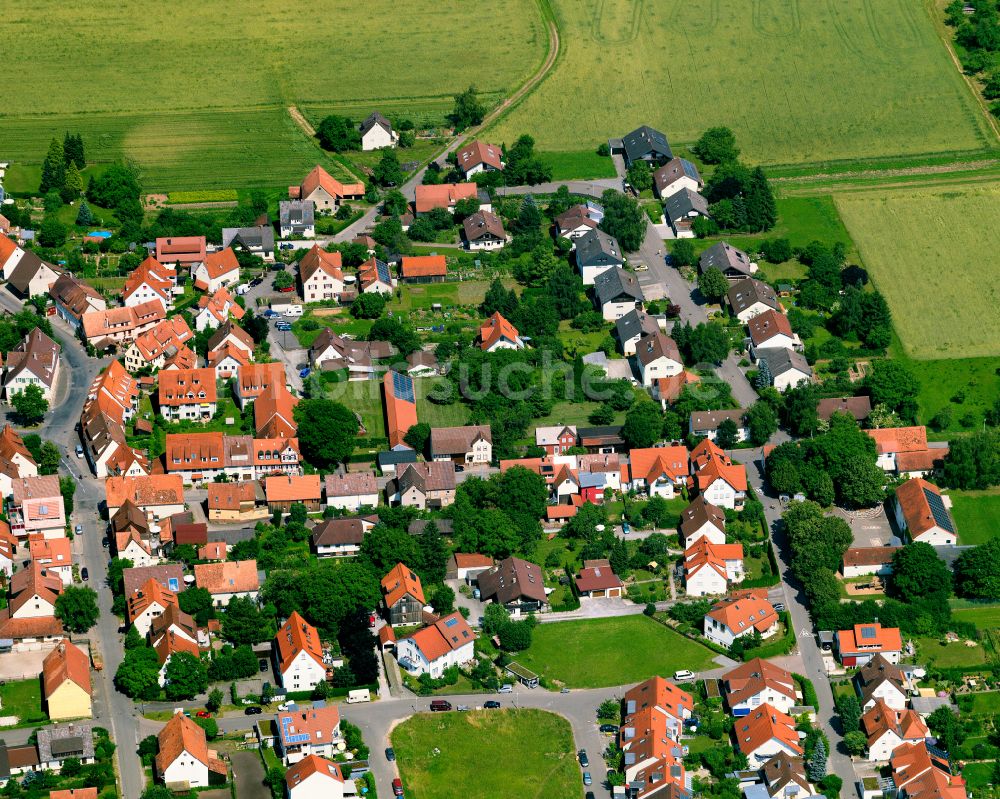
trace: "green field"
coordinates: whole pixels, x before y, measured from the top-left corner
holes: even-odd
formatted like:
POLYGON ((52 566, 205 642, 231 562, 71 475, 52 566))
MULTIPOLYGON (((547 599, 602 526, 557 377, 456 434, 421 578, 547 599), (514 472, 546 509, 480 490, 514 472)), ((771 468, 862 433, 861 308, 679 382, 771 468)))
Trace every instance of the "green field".
POLYGON ((913 0, 841 0, 832 3, 801 0, 710 0, 704 3, 643 0, 551 0, 560 28, 561 54, 552 74, 508 115, 499 121, 492 138, 510 142, 521 132, 531 132, 542 150, 589 150, 644 123, 661 128, 673 142, 692 142, 712 124, 732 127, 748 160, 781 164, 952 151, 974 151, 995 146, 996 139, 935 30, 924 4, 913 0))
POLYGON ((92 158, 133 157, 143 166, 148 189, 234 188, 249 185, 286 185, 302 177, 303 170, 318 162, 332 166, 289 117, 288 106, 347 112, 359 119, 374 110, 413 118, 417 124, 441 124, 454 94, 474 82, 488 102, 511 93, 540 65, 548 40, 536 0, 505 0, 501 25, 471 46, 465 35, 451 34, 467 12, 462 0, 408 0, 402 4, 381 0, 347 0, 303 10, 275 0, 261 0, 249 14, 245 5, 230 2, 183 0, 167 5, 148 3, 124 7, 88 0, 70 7, 56 0, 12 0, 4 5, 6 80, 19 89, 6 98, 0 117, 4 161, 40 163, 51 137, 69 130, 81 132, 92 158))
POLYGON ((393 730, 391 738, 406 796, 411 799, 465 799, 473 794, 479 799, 506 799, 510 797, 556 797, 563 799, 582 796, 583 789, 570 724, 562 717, 541 710, 521 709, 515 710, 419 714, 403 722, 393 730))
POLYGON ((991 788, 993 785, 994 775, 996 771, 996 763, 992 762, 969 762, 962 768, 961 775, 965 780, 969 789, 991 788))
POLYGON ((948 668, 954 667, 965 668, 976 667, 987 664, 988 658, 982 644, 972 647, 967 647, 963 641, 944 643, 940 639, 930 638, 917 638, 916 643, 919 649, 918 655, 921 663, 926 662, 929 667, 948 668))
POLYGON ((641 681, 655 674, 668 676, 681 669, 689 669, 696 672, 714 667, 714 652, 642 615, 540 624, 534 631, 531 648, 517 657, 518 662, 552 681, 560 681, 571 687, 588 688, 615 686, 641 681))
POLYGON ((1000 629, 1000 605, 985 605, 977 607, 956 608, 951 612, 954 619, 975 624, 980 629, 1000 629))
POLYGON ((884 294, 892 309, 895 327, 907 355, 915 359, 994 357, 1000 348, 1000 316, 995 312, 1000 300, 999 268, 994 256, 1000 246, 1000 184, 940 190, 897 190, 836 195, 836 204, 879 290, 884 294))
POLYGON ((953 504, 952 512, 959 536, 959 542, 964 545, 977 545, 985 543, 1000 533, 1000 494, 996 491, 953 491, 949 494, 953 504))
POLYGON ((992 715, 1000 712, 1000 692, 994 691, 978 693, 972 694, 973 704, 972 713, 983 715, 992 715))
POLYGON ((47 718, 41 707, 41 687, 38 678, 17 681, 8 681, 0 687, 0 703, 2 715, 13 715, 19 717, 19 724, 43 721, 47 718))

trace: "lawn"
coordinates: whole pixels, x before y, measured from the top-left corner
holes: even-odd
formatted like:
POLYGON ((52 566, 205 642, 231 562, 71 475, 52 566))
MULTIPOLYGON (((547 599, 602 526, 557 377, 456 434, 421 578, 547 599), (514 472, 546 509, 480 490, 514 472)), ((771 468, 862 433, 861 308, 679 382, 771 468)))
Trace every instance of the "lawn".
POLYGON ((996 768, 996 763, 992 762, 970 762, 963 767, 961 773, 969 789, 976 789, 989 787, 993 786, 994 775, 996 768))
POLYGON ((514 710, 419 714, 405 721, 393 730, 391 738, 406 795, 410 799, 466 799, 473 783, 477 799, 506 799, 510 797, 579 797, 582 793, 580 770, 575 758, 575 745, 570 725, 564 718, 541 710, 514 710))
POLYGON ((249 15, 242 4, 183 0, 167 5, 143 2, 125 8, 91 0, 70 7, 56 0, 12 0, 4 5, 5 29, 12 33, 5 48, 8 78, 19 90, 3 107, 4 160, 39 163, 52 137, 68 130, 81 132, 91 156, 108 161, 126 154, 142 163, 147 189, 235 188, 245 185, 286 185, 302 177, 302 169, 324 159, 293 121, 286 108, 302 103, 311 118, 316 111, 348 113, 357 122, 376 109, 391 116, 409 117, 419 125, 442 124, 455 94, 474 82, 489 104, 512 92, 541 64, 547 48, 547 34, 535 0, 506 0, 502 25, 470 46, 465 36, 444 36, 467 11, 463 0, 409 0, 400 6, 385 0, 348 0, 302 10, 276 0, 262 0, 249 15), (372 57, 383 67, 373 71, 372 57))
POLYGON ((1000 247, 1000 183, 947 190, 896 190, 838 195, 835 202, 875 282, 892 309, 895 327, 906 355, 914 359, 964 358, 995 356, 1000 346, 1000 317, 995 310, 1000 301, 1000 288, 995 278, 1000 274, 993 255, 1000 247))
POLYGON ((519 663, 553 681, 560 681, 571 687, 588 688, 615 686, 641 681, 654 674, 669 675, 680 669, 698 671, 714 667, 712 651, 668 628, 643 616, 627 616, 576 621, 545 623, 534 629, 532 646, 516 658, 519 663))
POLYGON ((489 137, 508 142, 524 131, 532 134, 543 151, 587 151, 644 123, 659 127, 673 143, 693 142, 710 125, 725 125, 733 128, 745 156, 752 162, 787 164, 952 151, 979 151, 997 144, 972 94, 951 61, 926 9, 932 4, 901 0, 842 0, 830 3, 801 0, 716 0, 699 4, 645 0, 550 0, 560 28, 561 55, 551 75, 496 125, 489 137))
POLYGON ((993 691, 989 692, 976 693, 972 695, 973 703, 972 714, 992 715, 1000 712, 1000 692, 993 691))
POLYGON ((615 178, 617 174, 612 159, 608 157, 597 156, 596 149, 591 151, 557 152, 543 152, 541 155, 543 162, 553 169, 552 181, 571 180, 581 180, 615 178))
POLYGON ((976 667, 987 663, 987 656, 982 644, 972 647, 968 647, 961 641, 950 643, 944 643, 940 640, 935 638, 917 638, 916 643, 919 648, 920 663, 926 661, 928 666, 942 668, 960 667, 958 668, 976 667))
POLYGON ((949 495, 953 503, 952 512, 958 531, 960 543, 964 545, 977 545, 985 543, 994 537, 1000 530, 1000 492, 995 491, 952 491, 949 495))
POLYGON ((0 706, 2 715, 13 715, 18 717, 21 724, 44 721, 48 718, 41 708, 41 687, 37 678, 18 681, 6 681, 0 688, 0 706))

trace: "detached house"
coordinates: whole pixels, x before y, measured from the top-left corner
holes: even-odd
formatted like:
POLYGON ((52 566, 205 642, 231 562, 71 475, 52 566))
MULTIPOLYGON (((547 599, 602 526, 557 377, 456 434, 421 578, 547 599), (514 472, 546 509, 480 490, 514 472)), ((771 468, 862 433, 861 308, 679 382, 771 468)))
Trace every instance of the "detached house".
POLYGON ((274 639, 277 663, 282 685, 287 691, 309 691, 326 680, 327 668, 323 659, 323 649, 318 629, 307 623, 297 611, 293 611, 287 620, 280 628, 274 639))
POLYGON ((733 716, 740 717, 748 715, 754 708, 767 704, 783 713, 789 713, 791 708, 799 704, 800 697, 793 675, 785 669, 760 658, 755 658, 732 669, 721 677, 727 706, 733 716))
POLYGON ((256 560, 247 560, 243 561, 230 561, 222 563, 197 564, 193 567, 196 587, 207 589, 212 596, 214 607, 225 607, 233 597, 238 596, 256 600, 259 592, 260 578, 256 560))
POLYGON ((641 310, 632 310, 615 321, 615 332, 622 349, 622 353, 627 357, 636 354, 639 341, 644 338, 657 335, 660 331, 659 324, 654 317, 641 310))
POLYGON ((374 473, 370 471, 363 472, 350 472, 342 474, 329 474, 324 477, 325 483, 326 506, 356 512, 363 506, 373 507, 377 506, 379 493, 376 479, 374 473))
POLYGON ((244 317, 245 311, 235 300, 225 286, 220 286, 210 295, 204 295, 199 298, 198 309, 195 315, 195 327, 198 332, 208 329, 214 330, 231 318, 239 321, 244 317))
POLYGON ((62 273, 49 290, 58 316, 66 322, 73 330, 77 336, 82 326, 82 317, 89 312, 99 312, 107 310, 107 302, 99 292, 88 284, 69 273, 62 273))
POLYGON ((709 212, 708 202, 702 195, 688 188, 683 188, 669 196, 664 203, 664 218, 673 230, 675 238, 679 239, 696 237, 693 227, 694 220, 700 217, 712 218, 709 212))
POLYGON ((174 287, 176 283, 176 270, 164 266, 150 255, 127 278, 122 294, 123 305, 130 306, 138 305, 151 301, 156 300, 162 303, 165 310, 169 309, 172 305, 174 287))
POLYGON ((316 166, 304 179, 300 185, 289 187, 289 198, 296 200, 305 200, 313 202, 314 208, 322 213, 331 214, 337 211, 343 201, 363 198, 365 191, 364 184, 360 182, 347 184, 342 183, 331 176, 321 166, 316 166))
POLYGON ((691 451, 692 475, 692 482, 706 501, 719 507, 734 510, 741 510, 745 500, 747 488, 746 467, 741 464, 735 464, 714 443, 706 439, 691 451))
POLYGON ((389 265, 373 256, 359 266, 357 277, 360 293, 380 293, 384 295, 392 295, 394 286, 394 282, 389 265))
POLYGON ((535 428, 535 445, 545 450, 547 456, 561 455, 571 448, 577 446, 577 429, 574 425, 564 426, 539 427, 535 428))
POLYGON ((796 722, 792 717, 765 703, 736 722, 732 732, 738 748, 749 759, 751 767, 759 767, 780 753, 792 757, 800 757, 803 753, 795 726, 796 722))
POLYGON ((923 542, 936 546, 957 545, 958 537, 954 523, 945 500, 938 487, 920 478, 914 478, 897 487, 895 501, 895 519, 899 529, 906 532, 913 542, 923 542))
POLYGON ((708 502, 703 496, 698 496, 682 511, 680 523, 678 528, 681 542, 685 549, 689 548, 702 538, 719 545, 726 543, 725 524, 725 515, 722 509, 708 502))
POLYGON ((463 228, 462 233, 466 248, 472 251, 485 250, 491 251, 503 248, 508 241, 508 236, 501 220, 496 214, 486 210, 480 210, 463 219, 463 228))
POLYGON ((503 161, 503 153, 500 147, 477 140, 473 140, 459 149, 456 153, 456 167, 466 180, 481 172, 502 171, 505 165, 503 161))
POLYGON ((902 743, 893 752, 890 761, 892 783, 898 791, 897 796, 906 799, 966 799, 967 793, 965 781, 961 776, 953 775, 951 764, 946 755, 938 749, 930 747, 925 741, 918 743, 902 743))
POLYGON ((29 299, 34 297, 47 295, 62 273, 61 269, 40 259, 34 252, 29 250, 23 256, 8 280, 8 287, 18 296, 23 299, 29 299))
POLYGON ((777 633, 779 624, 778 614, 767 599, 767 589, 747 589, 738 591, 714 604, 704 620, 704 635, 711 641, 727 648, 738 638, 751 634, 756 630, 765 639, 777 633))
POLYGON ((682 359, 677 345, 674 340, 657 330, 657 332, 640 339, 636 345, 636 359, 638 363, 642 386, 651 387, 660 380, 678 375, 684 371, 682 359))
POLYGON ((453 213, 458 202, 464 200, 480 200, 479 189, 476 183, 460 183, 456 184, 433 184, 418 185, 415 190, 415 199, 414 208, 417 215, 425 214, 437 208, 442 208, 453 213))
POLYGON ((419 576, 403 564, 399 562, 381 581, 381 586, 386 617, 391 626, 400 626, 418 624, 422 621, 424 607, 427 603, 424 594, 419 576))
POLYGON ((502 605, 514 616, 519 616, 523 613, 543 611, 548 606, 547 594, 541 569, 538 565, 515 557, 508 557, 489 569, 480 573, 477 578, 478 585, 482 601, 492 601, 502 605))
POLYGON ((582 278, 584 286, 595 285, 596 278, 609 270, 624 266, 624 258, 620 247, 616 239, 598 228, 596 226, 575 238, 575 256, 576 264, 582 278))
POLYGON ((430 444, 431 457, 434 462, 447 461, 457 464, 487 466, 492 460, 492 437, 490 425, 469 425, 467 426, 431 429, 430 444))
POLYGON ((923 744, 931 732, 919 715, 913 709, 894 709, 879 699, 862 717, 861 722, 862 729, 867 737, 868 753, 868 761, 889 761, 895 750, 905 744, 923 744))
POLYGON ((756 265, 752 263, 748 254, 730 245, 726 242, 719 242, 703 252, 699 259, 699 271, 703 273, 713 267, 719 269, 730 281, 741 281, 753 275, 757 270, 756 265))
POLYGON ((9 280, 20 261, 27 252, 6 235, 0 233, 0 268, 2 268, 2 276, 4 280, 9 280))
POLYGON ((761 775, 767 796, 771 799, 805 799, 818 793, 809 782, 802 757, 791 756, 782 751, 764 763, 760 770, 761 775))
POLYGON ((194 280, 195 287, 209 293, 214 293, 220 288, 238 284, 240 279, 240 267, 234 251, 230 246, 220 251, 207 255, 204 260, 192 273, 194 280))
POLYGON ((413 675, 429 674, 432 679, 440 678, 445 670, 451 667, 467 664, 475 659, 474 644, 476 636, 461 614, 456 612, 444 617, 397 641, 396 654, 399 665, 413 675))
POLYGON ((216 752, 208 749, 205 731, 182 713, 177 712, 158 734, 158 753, 155 760, 156 773, 163 784, 187 790, 224 782, 228 774, 226 764, 218 758, 216 752))
POLYGON ((664 200, 685 189, 695 192, 700 192, 704 185, 703 181, 695 165, 688 160, 678 157, 674 157, 653 173, 653 184, 657 196, 664 200))
POLYGON ((614 598, 621 597, 624 589, 621 579, 616 575, 607 559, 596 559, 594 560, 585 560, 582 568, 575 579, 576 587, 581 597, 594 598, 614 598))
POLYGON ((881 701, 894 710, 902 710, 906 707, 912 686, 910 680, 900 667, 891 662, 881 654, 876 654, 855 673, 853 681, 860 697, 862 710, 866 711, 881 701))
POLYGON ((342 257, 340 252, 327 252, 315 244, 299 261, 299 275, 303 300, 308 303, 329 300, 338 300, 344 291, 344 276, 342 270, 342 257))
POLYGON ((159 374, 158 401, 160 414, 167 420, 176 420, 208 421, 215 415, 217 408, 217 384, 214 370, 209 368, 199 368, 168 371, 164 371, 159 374))
MULTIPOLYGON (((270 263, 274 262, 275 246, 274 232, 272 226, 268 223, 247 227, 222 229, 222 248, 239 248, 243 251, 259 257, 266 262, 270 263)), ((264 221, 267 219, 265 214, 264 221)))
POLYGON ((696 437, 705 438, 714 443, 717 439, 719 428, 725 421, 730 420, 736 425, 736 442, 747 441, 749 434, 746 421, 746 413, 742 408, 716 411, 696 411, 691 413, 689 420, 689 434, 696 437))
POLYGON ((285 775, 285 781, 288 799, 342 799, 346 796, 355 796, 357 792, 353 780, 344 779, 342 768, 335 763, 315 755, 308 755, 288 769, 285 775))
POLYGON ((844 667, 857 667, 866 665, 875 655, 880 654, 891 664, 898 664, 902 650, 902 642, 899 628, 885 628, 876 623, 854 625, 851 629, 839 631, 835 636, 836 650, 844 667))
POLYGON ((619 154, 623 155, 626 165, 642 161, 654 164, 660 164, 670 161, 673 157, 669 143, 665 134, 646 125, 644 125, 623 136, 620 140, 609 140, 609 146, 612 154, 619 154))
POLYGON ((398 134, 393 130, 391 122, 378 112, 372 112, 361 124, 359 128, 363 151, 368 151, 396 147, 399 138, 398 134))
POLYGON ((88 654, 64 638, 45 658, 42 665, 42 681, 45 704, 49 719, 54 721, 88 717, 92 717, 92 690, 90 674, 90 660, 88 654))
POLYGON ((282 239, 298 238, 303 239, 313 238, 315 234, 315 206, 312 201, 304 200, 284 200, 279 202, 279 234, 282 239))
POLYGON ((940 467, 944 458, 948 453, 948 449, 943 447, 931 449, 928 446, 925 426, 911 426, 868 430, 864 431, 875 440, 878 457, 877 464, 884 471, 907 477, 925 477, 936 468, 940 467))
POLYGON ((387 484, 386 489, 387 500, 390 505, 399 505, 421 509, 440 509, 454 503, 456 487, 456 472, 454 463, 449 460, 445 462, 425 462, 415 463, 405 462, 398 465, 394 479, 387 484))
POLYGON ((758 315, 770 310, 780 313, 782 309, 776 293, 772 287, 762 281, 751 278, 744 278, 731 283, 727 296, 728 301, 733 314, 739 321, 745 324, 758 315))
POLYGON ((689 469, 688 450, 682 446, 632 449, 629 454, 631 481, 631 487, 637 491, 644 492, 650 497, 657 496, 667 499, 672 499, 677 491, 686 481, 689 469))
POLYGON ((3 386, 5 397, 9 403, 15 395, 20 393, 29 385, 37 386, 46 400, 51 402, 55 385, 60 371, 61 355, 61 347, 38 328, 34 328, 11 352, 6 354, 6 368, 4 373, 3 386))
POLYGON ((797 335, 793 333, 788 317, 781 312, 769 309, 751 318, 747 323, 752 354, 767 349, 797 349, 801 347, 801 342, 797 335))
POLYGON ((371 517, 335 518, 322 521, 313 528, 311 542, 313 551, 319 558, 330 557, 350 557, 358 554, 365 535, 377 522, 378 516, 371 517))
POLYGON ((780 393, 789 389, 812 381, 813 372, 804 355, 790 348, 771 348, 756 350, 755 357, 759 366, 766 363, 771 379, 771 383, 780 393))
POLYGON ((335 703, 320 707, 314 707, 309 710, 278 713, 276 724, 278 734, 275 747, 286 765, 293 765, 309 755, 315 755, 328 758, 333 757, 342 750, 341 744, 343 740, 340 729, 339 711, 335 703))
POLYGON ((164 266, 185 267, 195 268, 205 260, 207 248, 206 238, 202 236, 192 236, 188 237, 175 237, 157 238, 155 245, 155 260, 164 266))
POLYGON ((492 352, 502 349, 523 349, 527 346, 520 336, 518 330, 504 317, 499 312, 495 312, 480 328, 479 337, 481 349, 486 352, 492 352))
POLYGON ((557 237, 564 238, 574 241, 588 232, 597 228, 604 216, 603 208, 594 201, 588 201, 584 204, 575 205, 555 218, 555 232, 557 237))
POLYGON ((177 606, 178 602, 176 593, 166 589, 156 580, 151 578, 143 584, 141 589, 127 598, 127 619, 144 639, 149 633, 154 619, 162 615, 170 605, 177 606))
POLYGON ((620 267, 613 267, 602 272, 594 279, 594 295, 597 306, 606 321, 613 322, 634 310, 641 310, 644 297, 641 287, 634 273, 627 272, 620 267))
POLYGON ((727 591, 730 584, 742 582, 744 578, 743 560, 744 556, 742 544, 712 544, 707 538, 703 537, 685 551, 685 586, 687 594, 691 596, 722 595, 727 591))

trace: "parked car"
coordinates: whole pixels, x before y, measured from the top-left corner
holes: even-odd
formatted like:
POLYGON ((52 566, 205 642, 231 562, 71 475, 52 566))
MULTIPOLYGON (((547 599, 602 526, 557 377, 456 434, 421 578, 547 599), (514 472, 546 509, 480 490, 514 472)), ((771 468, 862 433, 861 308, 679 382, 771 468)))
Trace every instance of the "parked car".
POLYGON ((266 673, 268 670, 268 662, 264 659, 259 659, 259 669, 260 673, 266 673))
POLYGON ((675 672, 673 676, 674 681, 683 681, 690 680, 694 678, 694 673, 689 670, 680 670, 675 672))
POLYGON ((630 531, 630 527, 628 523, 629 522, 623 522, 622 525, 622 529, 623 535, 627 535, 630 531))
POLYGON ((266 318, 270 318, 279 316, 281 315, 271 309, 266 309, 262 312, 262 316, 266 318))
POLYGON ((294 245, 291 243, 283 243, 279 245, 279 249, 284 250, 289 250, 294 249, 294 245))
POLYGON ((196 712, 196 716, 199 718, 210 718, 212 717, 210 712, 203 710, 196 712))
POLYGON ((247 716, 260 715, 262 712, 262 708, 256 705, 252 705, 245 708, 244 713, 247 716))
POLYGON ((619 729, 617 725, 605 723, 600 725, 599 730, 601 733, 610 734, 617 734, 619 729))
POLYGON ((456 711, 461 712, 467 712, 471 710, 470 706, 468 705, 461 704, 456 706, 456 711))
POLYGON ((510 684, 503 684, 499 689, 498 693, 513 693, 513 686, 510 684))
POLYGON ((109 542, 108 538, 105 537, 102 541, 102 545, 105 549, 109 547, 109 542))
POLYGON ((644 263, 637 263, 634 267, 634 271, 639 272, 648 271, 649 267, 644 263))
POLYGON ((439 699, 431 700, 430 709, 433 712, 450 711, 454 708, 449 701, 439 699))
POLYGON ((84 456, 84 451, 81 444, 77 444, 75 449, 76 457, 82 459, 84 456))
POLYGON ((289 293, 295 290, 295 286, 294 285, 281 288, 277 288, 276 291, 283 293, 289 293))
POLYGON ((578 753, 578 757, 581 767, 585 768, 589 767, 589 758, 585 749, 581 749, 578 753))
POLYGON ((496 700, 488 700, 484 702, 484 709, 498 709, 501 707, 501 703, 496 700))
POLYGON ((784 612, 786 608, 785 607, 784 603, 778 602, 773 604, 773 607, 776 612, 784 612))
POLYGON ((585 799, 595 799, 595 794, 591 791, 587 791, 585 795, 585 799))
POLYGON ((392 784, 392 788, 394 796, 403 796, 403 790, 401 781, 398 777, 393 779, 392 784))
POLYGON ((300 378, 307 378, 311 372, 311 368, 307 367, 300 370, 299 375, 300 378))
POLYGON ((387 761, 391 762, 395 761, 396 758, 393 747, 387 747, 385 750, 385 756, 387 761))
POLYGON ((276 330, 284 332, 292 330, 292 324, 285 322, 278 322, 276 325, 276 330))
POLYGON ((585 771, 583 774, 583 783, 586 787, 592 785, 592 778, 589 772, 585 771))
POLYGON ((89 581, 89 572, 87 567, 83 567, 80 572, 82 581, 89 581))
POLYGON ((82 535, 83 533, 83 529, 82 525, 78 524, 76 524, 74 530, 74 535, 82 535))

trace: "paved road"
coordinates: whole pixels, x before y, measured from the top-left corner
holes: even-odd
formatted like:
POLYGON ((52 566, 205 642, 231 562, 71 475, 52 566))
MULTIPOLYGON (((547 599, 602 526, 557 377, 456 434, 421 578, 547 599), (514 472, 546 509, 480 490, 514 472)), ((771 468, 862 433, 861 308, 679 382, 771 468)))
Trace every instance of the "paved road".
POLYGON ((496 189, 496 195, 501 196, 508 196, 534 194, 553 194, 562 186, 567 186, 571 194, 585 195, 600 198, 605 190, 610 189, 621 191, 622 186, 620 180, 615 178, 586 181, 568 181, 545 183, 529 186, 500 187, 496 189))

